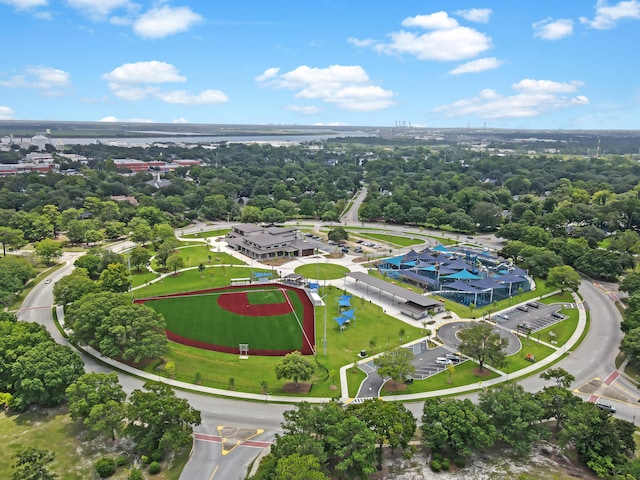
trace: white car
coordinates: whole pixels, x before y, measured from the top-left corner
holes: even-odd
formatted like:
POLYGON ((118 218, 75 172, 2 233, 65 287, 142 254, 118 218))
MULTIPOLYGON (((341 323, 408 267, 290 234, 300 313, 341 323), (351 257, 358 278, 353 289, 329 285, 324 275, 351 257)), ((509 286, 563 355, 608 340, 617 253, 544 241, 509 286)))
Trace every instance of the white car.
POLYGON ((453 362, 449 359, 445 357, 437 357, 435 361, 436 364, 439 365, 448 365, 452 363, 453 362))
POLYGON ((45 282, 45 284, 47 284, 51 283, 51 279, 46 279, 45 282))

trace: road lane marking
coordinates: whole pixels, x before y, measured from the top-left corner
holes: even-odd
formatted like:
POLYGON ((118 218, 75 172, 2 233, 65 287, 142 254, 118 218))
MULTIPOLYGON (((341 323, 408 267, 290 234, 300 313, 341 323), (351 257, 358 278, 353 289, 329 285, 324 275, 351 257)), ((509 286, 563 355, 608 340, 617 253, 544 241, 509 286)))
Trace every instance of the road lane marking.
POLYGON ((219 464, 218 466, 217 464, 209 480, 212 480, 216 474, 219 468, 219 464))

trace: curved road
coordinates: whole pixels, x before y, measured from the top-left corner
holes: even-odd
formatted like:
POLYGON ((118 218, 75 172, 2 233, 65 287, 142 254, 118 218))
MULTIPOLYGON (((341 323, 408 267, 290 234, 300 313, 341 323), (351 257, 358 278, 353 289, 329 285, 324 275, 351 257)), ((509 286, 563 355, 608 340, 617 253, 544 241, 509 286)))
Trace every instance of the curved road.
MULTIPOLYGON (((247 468, 265 444, 260 442, 270 442, 276 433, 280 431, 284 411, 291 409, 290 405, 232 400, 177 390, 176 394, 188 400, 192 406, 202 412, 202 425, 196 429, 196 448, 181 477, 189 480, 222 478, 240 480, 245 478, 247 468)), ((619 328, 621 317, 611 297, 603 290, 586 279, 581 285, 580 292, 588 306, 591 320, 590 331, 579 347, 556 365, 572 373, 577 378, 572 387, 585 399, 605 398, 617 407, 616 416, 635 422, 635 416, 640 413, 637 402, 638 392, 635 386, 616 372, 615 361, 622 334, 619 328)), ((50 275, 51 283, 40 282, 26 298, 18 315, 19 320, 38 322, 46 326, 55 340, 62 344, 69 344, 55 327, 51 313, 53 284, 72 270, 74 261, 81 254, 67 253, 61 259, 66 262, 63 267, 50 275)), ((143 380, 124 374, 119 374, 121 384, 128 393, 143 386, 143 380)), ((537 391, 549 384, 535 375, 519 381, 527 391, 537 391)), ((107 372, 111 370, 92 357, 79 352, 84 360, 86 371, 107 372)), ((422 414, 422 402, 408 402, 407 406, 419 420, 422 414)), ((470 394, 469 398, 477 398, 477 394, 470 394)))

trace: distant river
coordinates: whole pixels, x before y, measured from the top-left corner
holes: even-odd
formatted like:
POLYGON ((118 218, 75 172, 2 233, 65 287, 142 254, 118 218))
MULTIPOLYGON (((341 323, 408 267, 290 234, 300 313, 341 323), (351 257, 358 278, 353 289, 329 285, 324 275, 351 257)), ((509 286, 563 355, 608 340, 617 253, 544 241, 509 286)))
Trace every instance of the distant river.
POLYGON ((290 135, 292 134, 274 135, 236 136, 232 135, 226 136, 190 136, 186 135, 174 136, 161 135, 150 137, 133 137, 85 138, 52 138, 53 144, 78 144, 82 145, 93 144, 100 142, 106 144, 135 145, 143 145, 155 143, 200 143, 204 144, 224 142, 251 143, 255 142, 268 143, 292 143, 297 144, 305 142, 326 140, 330 138, 345 137, 368 137, 373 135, 371 133, 359 131, 352 131, 348 132, 337 132, 329 134, 317 135, 290 135))

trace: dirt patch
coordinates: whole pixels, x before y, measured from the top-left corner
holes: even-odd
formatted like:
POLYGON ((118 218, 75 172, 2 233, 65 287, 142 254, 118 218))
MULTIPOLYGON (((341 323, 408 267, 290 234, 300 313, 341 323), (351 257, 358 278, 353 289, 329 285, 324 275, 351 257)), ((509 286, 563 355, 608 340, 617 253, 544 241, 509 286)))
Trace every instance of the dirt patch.
POLYGON ((377 480, 483 480, 510 480, 518 478, 527 478, 539 480, 566 480, 573 479, 594 480, 598 478, 584 466, 570 459, 556 446, 547 442, 543 442, 534 448, 530 455, 520 455, 512 451, 502 448, 496 448, 476 454, 468 459, 464 467, 459 468, 452 464, 450 471, 434 473, 429 466, 430 456, 422 446, 416 446, 418 452, 409 459, 404 459, 398 449, 393 456, 386 447, 383 454, 383 469, 369 478, 377 480))
POLYGON ((297 386, 294 382, 290 382, 283 385, 282 390, 287 393, 306 394, 310 393, 313 384, 307 383, 298 383, 297 386))
POLYGON ((479 368, 474 368, 473 370, 472 368, 472 372, 475 376, 482 377, 487 377, 491 376, 492 372, 486 368, 481 371, 480 372, 479 368))
POLYGON ((395 382, 392 380, 386 382, 383 386, 383 391, 392 393, 399 392, 406 390, 407 386, 405 383, 401 382, 395 382))

